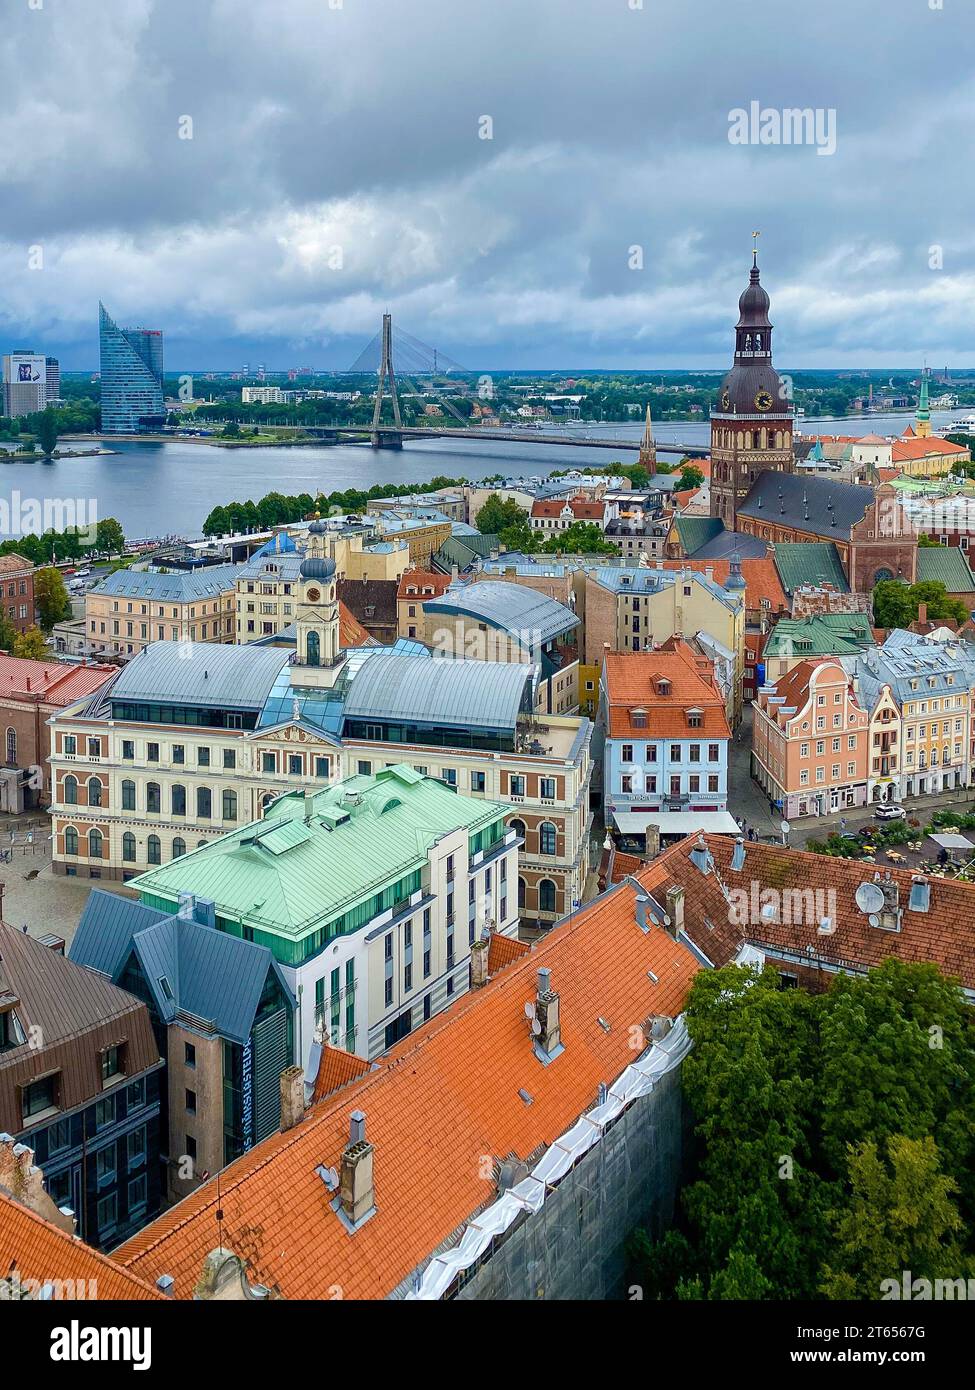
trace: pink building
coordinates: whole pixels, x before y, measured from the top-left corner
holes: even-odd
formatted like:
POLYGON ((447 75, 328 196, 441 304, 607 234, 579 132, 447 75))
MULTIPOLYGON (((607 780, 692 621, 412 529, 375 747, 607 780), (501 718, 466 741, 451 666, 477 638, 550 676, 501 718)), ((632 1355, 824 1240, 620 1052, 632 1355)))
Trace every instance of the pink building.
POLYGON ((774 685, 763 686, 753 702, 752 773, 771 799, 780 804, 785 819, 824 814, 866 804, 870 747, 870 713, 860 704, 841 665, 833 659, 803 661, 774 685))

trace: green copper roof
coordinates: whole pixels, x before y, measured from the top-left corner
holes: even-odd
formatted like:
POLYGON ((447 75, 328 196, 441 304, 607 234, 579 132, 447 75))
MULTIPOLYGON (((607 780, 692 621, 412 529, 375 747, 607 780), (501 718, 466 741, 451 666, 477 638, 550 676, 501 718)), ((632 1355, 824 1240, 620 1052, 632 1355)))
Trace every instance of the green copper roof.
POLYGON ((917 581, 935 580, 944 583, 947 593, 975 592, 975 578, 964 554, 957 546, 919 546, 917 552, 917 581))
POLYGON ((861 612, 817 615, 802 619, 780 619, 768 637, 763 653, 764 658, 800 658, 831 655, 857 655, 865 645, 872 645, 874 641, 869 616, 861 612))
POLYGON ((789 595, 802 586, 821 586, 829 583, 839 592, 849 592, 849 586, 834 542, 775 542, 773 558, 784 589, 789 595))
POLYGON ((697 551, 725 529, 720 519, 707 517, 691 516, 678 516, 675 520, 678 535, 688 558, 692 558, 697 551))
POLYGON ((216 916, 295 939, 317 929, 422 868, 433 845, 445 834, 465 827, 472 834, 499 820, 511 809, 503 804, 459 795, 437 779, 422 776, 409 767, 395 765, 370 776, 354 776, 309 796, 311 814, 308 820, 304 792, 293 792, 276 799, 262 819, 131 881, 142 896, 177 902, 180 892, 215 901, 216 916))

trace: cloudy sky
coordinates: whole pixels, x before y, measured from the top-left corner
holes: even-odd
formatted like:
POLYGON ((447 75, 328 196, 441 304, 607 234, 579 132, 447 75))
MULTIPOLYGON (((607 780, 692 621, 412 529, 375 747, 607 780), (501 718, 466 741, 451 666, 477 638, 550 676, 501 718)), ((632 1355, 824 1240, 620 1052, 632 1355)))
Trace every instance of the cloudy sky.
POLYGON ((120 321, 164 329, 167 368, 350 366, 389 307, 400 326, 469 367, 722 367, 730 355, 737 297, 747 276, 752 231, 759 228, 763 278, 772 295, 780 367, 975 365, 975 224, 971 153, 975 119, 975 17, 967 0, 419 0, 6 0, 0 39, 0 345, 56 352, 68 368, 97 366, 97 299, 120 321), (814 144, 733 144, 730 112, 769 111, 818 108, 824 138, 835 110, 835 153, 820 154, 814 144))

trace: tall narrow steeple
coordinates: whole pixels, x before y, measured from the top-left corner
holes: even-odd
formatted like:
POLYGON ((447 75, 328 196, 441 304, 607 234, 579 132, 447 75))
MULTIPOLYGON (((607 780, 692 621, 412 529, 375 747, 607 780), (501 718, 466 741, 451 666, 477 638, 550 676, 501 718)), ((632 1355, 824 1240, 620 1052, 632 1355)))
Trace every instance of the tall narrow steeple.
POLYGON ((915 432, 918 437, 930 437, 931 431, 929 401, 928 370, 926 365, 922 370, 918 407, 916 411, 915 421, 916 427, 915 432))
POLYGON ((653 473, 656 469, 656 450, 653 436, 650 405, 647 403, 645 427, 641 443, 639 455, 639 463, 647 467, 653 473))

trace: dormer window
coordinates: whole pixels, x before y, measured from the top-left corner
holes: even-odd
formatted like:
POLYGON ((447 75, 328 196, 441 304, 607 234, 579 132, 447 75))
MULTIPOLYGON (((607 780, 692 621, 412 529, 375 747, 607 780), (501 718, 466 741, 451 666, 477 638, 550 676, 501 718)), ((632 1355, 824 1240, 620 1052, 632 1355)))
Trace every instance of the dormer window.
POLYGON ((657 693, 662 696, 669 696, 671 692, 671 683, 669 679, 664 677, 659 677, 657 683, 657 693))
POLYGON ((697 709, 688 710, 688 723, 690 728, 701 728, 703 724, 703 718, 702 711, 697 709))
POLYGON ((647 725, 647 714, 645 709, 636 709, 632 711, 632 722, 634 727, 644 729, 647 725))

